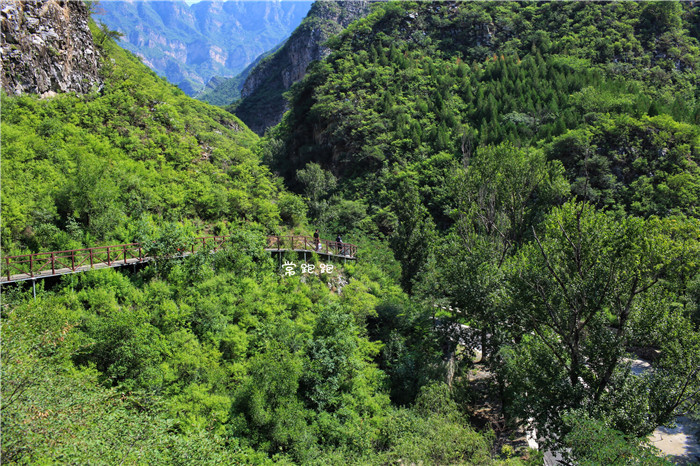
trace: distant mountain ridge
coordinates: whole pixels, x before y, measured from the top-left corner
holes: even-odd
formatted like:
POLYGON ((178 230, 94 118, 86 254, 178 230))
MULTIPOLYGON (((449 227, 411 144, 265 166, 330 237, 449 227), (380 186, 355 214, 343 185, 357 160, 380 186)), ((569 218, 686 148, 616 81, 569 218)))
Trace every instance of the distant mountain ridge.
POLYGON ((279 46, 264 53, 259 56, 239 74, 232 78, 217 76, 211 78, 202 90, 193 95, 194 98, 214 105, 225 106, 240 99, 241 95, 241 90, 250 72, 263 60, 278 50, 285 43, 281 43, 279 46))
POLYGON ((302 23, 279 50, 264 59, 250 71, 241 89, 241 100, 230 109, 248 125, 246 126, 261 135, 266 129, 279 123, 287 107, 286 101, 282 95, 294 83, 303 78, 310 63, 325 57, 330 51, 324 44, 331 36, 340 32, 352 22, 369 14, 371 1, 366 0, 350 1, 316 1, 302 23))
POLYGON ((305 16, 312 2, 308 1, 245 1, 241 0, 219 1, 204 1, 189 5, 184 1, 148 1, 125 0, 99 3, 96 19, 125 35, 119 44, 139 56, 149 67, 172 83, 177 85, 190 96, 202 91, 212 77, 231 77, 240 73, 261 54, 275 47, 289 35, 305 16))

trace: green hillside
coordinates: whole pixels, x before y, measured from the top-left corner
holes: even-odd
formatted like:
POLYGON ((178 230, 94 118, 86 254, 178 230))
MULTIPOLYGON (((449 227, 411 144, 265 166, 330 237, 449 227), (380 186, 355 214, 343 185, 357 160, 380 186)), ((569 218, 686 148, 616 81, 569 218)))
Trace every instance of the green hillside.
POLYGON ((281 191, 267 169, 260 165, 252 150, 258 138, 235 117, 224 111, 188 98, 177 88, 166 83, 143 65, 133 55, 107 42, 103 69, 106 85, 98 92, 87 96, 62 95, 42 100, 32 96, 2 98, 2 248, 5 253, 67 249, 104 243, 129 242, 136 238, 138 220, 154 216, 164 221, 189 221, 199 230, 220 222, 257 222, 264 230, 273 231, 280 221, 277 203, 281 191))
MULTIPOLYGON (((153 262, 138 270, 99 270, 38 284, 36 299, 30 287, 2 286, 2 458, 9 463, 242 464, 541 464, 545 450, 561 453, 573 464, 671 464, 646 439, 657 426, 700 414, 700 119, 698 5, 688 3, 379 2, 372 13, 330 40, 331 56, 310 66, 307 76, 288 91, 289 109, 281 123, 259 138, 225 110, 185 97, 111 42, 104 41, 104 87, 87 96, 2 97, 2 254, 141 240, 171 252, 199 232, 227 233, 232 239, 224 250, 153 262), (302 263, 295 254, 273 259, 264 249, 265 233, 315 230, 359 244, 358 261, 335 262, 332 273, 284 275, 280 260, 302 263), (541 451, 527 448, 526 433, 536 428, 541 451), (632 359, 646 358, 650 369, 640 375, 632 370, 632 359)), ((304 260, 318 271, 328 260, 313 254, 304 260)))
POLYGON ((403 2, 377 6, 371 17, 357 22, 330 43, 335 50, 328 59, 316 65, 305 80, 289 91, 290 112, 263 142, 263 155, 297 192, 304 193, 309 183, 301 180, 299 170, 319 165, 339 180, 335 188, 316 200, 318 220, 340 231, 359 230, 391 236, 398 232, 397 188, 411 182, 432 223, 442 232, 454 225, 454 210, 459 200, 449 181, 486 154, 496 157, 510 146, 532 156, 543 150, 551 172, 564 174, 554 206, 572 194, 599 207, 610 207, 640 216, 679 214, 697 216, 699 176, 698 163, 700 110, 697 84, 698 42, 686 31, 697 8, 675 3, 653 4, 583 4, 575 3, 529 4, 415 4, 403 2), (610 37, 618 33, 626 38, 608 45, 610 37), (354 202, 350 222, 346 221, 349 202, 354 202), (591 27, 602 20, 607 30, 591 27), (562 27, 550 27, 556 20, 562 27))
POLYGON ((318 162, 344 178, 358 178, 398 163, 421 161, 444 150, 456 160, 478 152, 479 146, 509 141, 517 146, 543 146, 569 130, 591 125, 604 116, 623 114, 635 118, 667 114, 680 123, 699 124, 696 62, 700 53, 696 40, 684 33, 682 18, 690 13, 674 2, 662 6, 679 23, 662 34, 667 40, 657 40, 660 32, 645 26, 657 5, 552 3, 539 6, 518 3, 499 5, 469 4, 456 6, 449 4, 378 6, 371 18, 356 23, 332 43, 337 51, 289 94, 292 109, 273 137, 282 140, 285 150, 271 156, 288 179, 309 161, 318 162), (599 47, 611 32, 629 33, 627 40, 607 45, 609 53, 599 47), (603 20, 611 29, 580 31, 585 24, 603 20), (556 18, 570 18, 559 28, 548 28, 556 18))
MULTIPOLYGON (((441 378, 441 340, 424 307, 411 302, 397 284, 397 266, 386 246, 365 237, 361 244, 365 261, 356 265, 336 263, 332 274, 282 276, 277 262, 264 249, 264 234, 296 227, 308 232, 303 201, 288 192, 259 160, 255 147, 258 140, 237 118, 220 109, 189 98, 151 72, 134 57, 106 39, 102 41, 104 87, 86 96, 64 94, 41 100, 32 96, 2 97, 2 248, 5 255, 137 240, 168 256, 199 232, 229 235, 229 246, 215 254, 205 251, 180 260, 159 259, 136 271, 99 270, 36 283, 36 296, 23 285, 2 286, 2 459, 6 464, 67 463, 180 464, 331 464, 346 463, 381 464, 403 460, 458 463, 492 463, 491 436, 474 431, 441 378), (386 350, 381 339, 393 342, 386 350)), ((308 258, 318 271, 328 263, 316 256, 308 258)))

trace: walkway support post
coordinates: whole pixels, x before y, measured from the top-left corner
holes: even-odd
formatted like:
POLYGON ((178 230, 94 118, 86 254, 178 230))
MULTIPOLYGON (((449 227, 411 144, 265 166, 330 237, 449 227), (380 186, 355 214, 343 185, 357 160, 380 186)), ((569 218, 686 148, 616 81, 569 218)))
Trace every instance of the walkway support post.
POLYGON ((51 254, 51 259, 52 275, 55 275, 55 256, 53 252, 51 254))
MULTIPOLYGON (((9 261, 9 257, 6 257, 6 269, 8 281, 10 280, 10 272, 9 261)), ((31 265, 30 267, 30 272, 31 270, 31 265)), ((31 259, 31 256, 30 257, 31 259)))
MULTIPOLYGON (((33 268, 33 255, 30 255, 30 276, 33 277, 34 277, 33 268)), ((9 279, 9 270, 8 272, 8 281, 9 279)), ((8 263, 9 265, 9 261, 8 259, 8 263)))

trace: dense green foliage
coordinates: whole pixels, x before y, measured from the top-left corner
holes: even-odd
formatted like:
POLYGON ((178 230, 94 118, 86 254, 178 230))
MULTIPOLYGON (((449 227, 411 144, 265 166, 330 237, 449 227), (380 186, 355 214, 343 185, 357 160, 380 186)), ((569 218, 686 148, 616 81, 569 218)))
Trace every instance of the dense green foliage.
MULTIPOLYGON (((588 431, 623 432, 611 455, 647 454, 636 440, 679 413, 697 411, 700 399, 697 295, 700 181, 700 108, 697 6, 670 2, 628 3, 423 3, 401 2, 375 5, 374 12, 331 40, 332 55, 312 67, 307 77, 288 92, 290 112, 261 142, 262 157, 306 200, 312 219, 335 230, 386 237, 401 265, 401 285, 417 299, 454 306, 461 311, 445 317, 480 330, 463 337, 466 343, 482 349, 484 365, 493 373, 506 414, 516 424, 534 424, 546 444, 554 446, 556 438, 575 442, 588 431), (630 373, 627 362, 634 348, 652 348, 660 354, 644 377, 630 373), (592 424, 566 422, 567 412, 590 417, 592 424), (353 216, 342 216, 351 203, 353 216)), ((590 450, 573 448, 580 461, 591 461, 590 450)), ((471 366, 471 358, 461 357, 462 371, 471 366)))
MULTIPOLYGON (((383 464, 403 459, 441 463, 491 464, 488 439, 472 430, 445 385, 421 383, 410 389, 417 400, 414 408, 393 408, 385 388, 386 377, 373 361, 383 346, 367 337, 366 319, 391 306, 394 313, 415 312, 404 294, 379 267, 368 262, 344 270, 349 283, 340 294, 331 291, 342 275, 280 277, 275 261, 262 249, 263 239, 259 234, 241 233, 228 249, 214 254, 203 253, 172 263, 166 274, 151 266, 130 277, 111 270, 96 271, 69 278, 49 292, 40 291, 37 299, 18 291, 4 294, 3 335, 8 339, 3 352, 3 460, 24 463, 47 461, 153 463, 262 463, 269 461, 328 464, 346 463, 383 464)), ((418 331, 421 347, 432 348, 415 369, 439 369, 438 339, 431 325, 408 322, 392 332, 399 340, 418 331)), ((410 347, 400 352, 405 359, 411 352, 410 347)))
POLYGON ((67 278, 33 300, 28 291, 3 289, 3 335, 16 336, 3 354, 3 457, 19 462, 94 462, 109 444, 114 462, 186 463, 196 458, 205 463, 390 464, 519 464, 527 452, 498 444, 490 431, 476 432, 470 423, 486 386, 489 405, 498 406, 508 428, 536 427, 541 445, 560 451, 576 464, 665 464, 643 439, 658 425, 700 408, 700 197, 697 6, 677 3, 500 3, 400 2, 375 4, 373 13, 330 41, 333 52, 288 93, 290 112, 261 140, 223 111, 191 100, 161 82, 108 42, 104 90, 86 97, 3 98, 3 251, 49 249, 105 241, 141 239, 162 259, 133 274, 97 271, 67 278), (263 234, 286 225, 308 231, 307 215, 325 238, 331 232, 359 245, 359 262, 338 265, 332 275, 282 276, 278 263, 263 250, 263 234), (168 254, 208 227, 233 236, 225 250, 169 260, 168 254), (650 370, 638 375, 630 369, 637 352, 651 355, 650 370), (261 160, 279 172, 295 195, 274 179, 261 160), (482 380, 469 384, 476 360, 482 380), (76 403, 65 400, 73 386, 76 403))
MULTIPOLYGON (((285 191, 251 150, 258 138, 227 112, 190 99, 161 80, 104 36, 104 88, 85 96, 61 95, 48 99, 3 96, 2 253, 49 250, 137 240, 144 244, 144 253, 159 258, 139 271, 100 270, 39 283, 36 300, 23 285, 5 285, 2 290, 2 460, 8 463, 245 464, 285 463, 314 464, 413 462, 463 464, 493 464, 490 435, 476 432, 442 380, 444 369, 440 347, 443 341, 425 307, 411 301, 398 285, 399 267, 384 244, 364 237, 365 262, 337 266, 333 275, 281 276, 276 260, 263 250, 264 233, 283 228, 283 222, 306 229, 306 206, 300 197, 285 191), (204 251, 180 260, 173 253, 188 246, 197 231, 229 235, 228 248, 215 254, 204 251)), ((307 195, 320 201, 335 180, 318 168, 300 176, 309 187, 307 195)))
MULTIPOLYGON (((518 3, 494 6, 467 4, 456 6, 395 4, 377 9, 371 17, 356 23, 332 43, 337 51, 313 69, 308 78, 290 92, 291 110, 273 137, 282 139, 282 151, 269 150, 278 169, 291 180, 295 169, 310 161, 320 162, 337 174, 362 180, 364 174, 389 184, 391 175, 383 172, 395 164, 416 163, 444 150, 457 159, 469 159, 481 146, 509 140, 518 146, 546 142, 570 129, 590 124, 609 112, 639 116, 668 113, 677 120, 698 124, 697 89, 691 85, 697 73, 691 66, 698 54, 697 42, 674 30, 684 54, 681 60, 685 67, 652 57, 666 51, 658 48, 647 51, 639 45, 629 52, 630 72, 611 72, 606 65, 607 56, 591 55, 592 48, 567 49, 569 41, 566 31, 557 27, 550 36, 542 31, 553 16, 583 18, 605 16, 619 29, 638 27, 636 42, 648 41, 649 33, 641 27, 640 6, 631 4, 609 5, 549 4, 538 6, 518 3), (511 31, 509 22, 523 21, 531 15, 540 20, 526 32, 540 39, 521 37, 511 31), (490 47, 477 46, 480 28, 488 28, 491 21, 498 23, 490 47), (668 73, 663 86, 657 86, 652 73, 636 75, 637 63, 668 73)), ((697 145, 697 135, 690 131, 691 146, 682 149, 692 157, 697 145)), ((361 187, 371 190, 368 179, 361 187)), ((592 37, 580 33, 574 37, 592 37)))
POLYGON ((628 434, 642 436, 669 419, 678 407, 682 412, 697 403, 692 390, 686 392, 683 387, 697 386, 698 380, 693 368, 700 367, 700 336, 689 321, 690 314, 681 307, 687 297, 685 271, 697 272, 697 262, 700 257, 697 221, 689 221, 679 228, 677 220, 642 219, 595 211, 589 204, 567 204, 553 211, 540 226, 541 232, 513 258, 508 278, 512 288, 511 302, 507 302, 509 318, 516 324, 519 343, 502 347, 502 376, 510 382, 506 390, 514 411, 534 418, 542 430, 560 427, 557 413, 582 406, 611 426, 628 434), (629 346, 650 345, 662 351, 654 370, 642 377, 630 373, 626 359, 629 346))
POLYGON ((269 232, 279 224, 279 208, 274 204, 281 188, 250 150, 258 138, 227 112, 190 99, 175 87, 166 84, 131 55, 106 41, 103 71, 106 83, 100 91, 84 96, 62 95, 42 100, 32 96, 3 98, 2 105, 2 251, 10 254, 28 250, 55 250, 94 245, 99 242, 130 242, 137 238, 136 220, 152 215, 163 221, 191 220, 201 227, 216 222, 256 222, 269 232))
POLYGON ((572 456, 576 458, 576 464, 593 466, 602 464, 619 466, 632 464, 639 465, 669 465, 674 463, 659 457, 659 452, 653 447, 649 446, 647 442, 634 438, 627 438, 619 432, 608 428, 601 422, 582 416, 571 415, 566 420, 575 428, 564 438, 564 444, 571 449, 572 456))

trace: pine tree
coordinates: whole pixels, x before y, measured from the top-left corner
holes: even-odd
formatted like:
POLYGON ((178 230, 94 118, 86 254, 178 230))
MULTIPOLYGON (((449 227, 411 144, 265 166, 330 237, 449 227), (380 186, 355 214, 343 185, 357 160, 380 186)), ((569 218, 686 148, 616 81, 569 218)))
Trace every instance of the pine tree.
POLYGON ((377 50, 374 44, 373 43, 370 47, 369 54, 370 62, 373 63, 377 63, 378 59, 378 55, 377 50))

